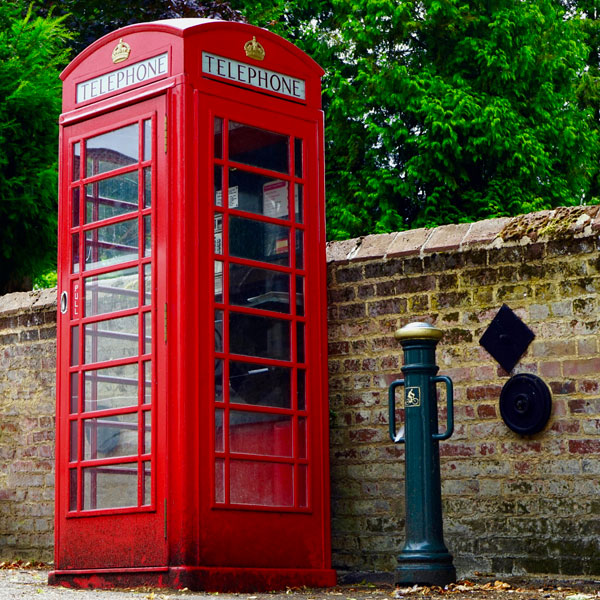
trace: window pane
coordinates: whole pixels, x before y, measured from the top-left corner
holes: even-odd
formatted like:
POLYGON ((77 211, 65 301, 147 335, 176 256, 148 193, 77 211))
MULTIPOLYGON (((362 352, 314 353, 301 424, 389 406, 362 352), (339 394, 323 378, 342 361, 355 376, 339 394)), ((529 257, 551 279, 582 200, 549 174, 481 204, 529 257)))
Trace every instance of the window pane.
POLYGON ((215 206, 223 206, 222 191, 222 178, 223 168, 220 166, 214 166, 214 190, 215 206))
POLYGON ((223 311, 217 310, 215 313, 215 352, 223 352, 223 311))
POLYGON ((85 269, 87 270, 114 265, 138 258, 138 220, 134 219, 111 225, 90 230, 86 232, 85 249, 86 262, 85 269))
POLYGON ((291 387, 290 383, 291 373, 290 368, 263 365, 236 361, 231 361, 229 369, 230 395, 230 403, 287 408, 292 408, 291 399, 291 387))
POLYGON ((286 313, 290 312, 289 294, 290 276, 285 273, 244 265, 230 264, 229 279, 229 304, 252 307, 286 313))
POLYGON ((230 347, 230 352, 234 354, 284 360, 290 360, 290 323, 282 320, 266 317, 234 313, 230 313, 229 329, 230 347))
POLYGON ((294 139, 294 151, 295 155, 294 159, 295 169, 295 177, 303 177, 303 162, 302 143, 302 139, 294 139))
POLYGON ((91 223, 104 219, 134 212, 138 210, 138 171, 136 171, 101 180, 85 186, 86 200, 86 222, 91 223))
POLYGON ((84 325, 85 353, 85 364, 136 356, 138 355, 138 315, 106 320, 101 322, 84 325))
POLYGON ((223 402, 223 359, 215 359, 215 402, 223 402))
POLYGON ((149 208, 152 204, 152 172, 151 167, 147 167, 143 169, 144 183, 144 208, 149 208))
POLYGON ((232 216, 229 220, 229 251, 231 256, 280 265, 289 265, 289 228, 278 225, 232 216))
POLYGON ((292 416, 236 411, 229 411, 229 434, 230 452, 268 456, 291 457, 293 448, 292 441, 292 416))
POLYGON ((289 173, 289 137, 269 131, 229 121, 229 156, 230 160, 244 164, 284 173, 289 173))
POLYGON ((69 511, 77 511, 77 469, 71 469, 69 472, 69 511))
POLYGON ((144 256, 151 256, 152 241, 151 224, 151 218, 149 214, 148 216, 144 216, 143 220, 144 228, 144 256))
POLYGON ((307 465, 298 465, 298 483, 299 487, 298 492, 298 503, 299 507, 308 507, 308 469, 307 465))
POLYGON ((117 415, 84 420, 84 460, 136 455, 138 454, 138 413, 123 415, 117 415))
POLYGON ((298 417, 298 457, 302 459, 307 459, 307 421, 305 417, 298 417))
POLYGON ((74 325, 71 329, 71 358, 70 362, 71 366, 79 365, 79 327, 74 325))
POLYGON ((84 411, 93 411, 129 407, 138 405, 138 363, 127 365, 84 371, 84 386, 85 390, 84 401, 84 411))
POLYGON ((72 462, 77 461, 78 457, 78 421, 70 421, 69 427, 70 431, 70 443, 69 460, 72 462))
POLYGON ((225 461, 222 459, 215 459, 215 503, 225 503, 225 472, 224 465, 225 461))
POLYGON ((144 381, 144 387, 142 401, 145 404, 151 404, 152 400, 152 361, 145 361, 142 365, 144 381))
POLYGON ((72 190, 72 227, 77 227, 80 223, 79 217, 80 209, 80 190, 78 186, 72 190))
POLYGON ((304 316, 304 278, 300 276, 296 276, 296 314, 300 316, 304 316))
POLYGON ((222 152, 223 130, 223 122, 222 118, 216 117, 214 120, 214 158, 222 158, 222 152))
POLYGON ((79 412, 79 377, 78 373, 72 373, 70 379, 70 412, 75 413, 79 412))
POLYGON ((72 273, 79 273, 79 233, 72 234, 72 273))
POLYGON ((151 304, 152 296, 152 264, 146 264, 143 266, 144 272, 144 304, 147 305, 151 304))
POLYGON ((244 171, 239 169, 229 169, 229 207, 248 212, 260 214, 275 218, 288 219, 289 215, 288 204, 289 206, 288 182, 278 179, 244 171))
POLYGON ((305 378, 306 374, 303 369, 298 369, 297 374, 297 396, 298 410, 306 410, 306 391, 305 378))
POLYGON ((72 181, 78 181, 80 178, 80 170, 81 146, 79 142, 73 144, 72 169, 73 169, 72 176, 72 181))
POLYGON ((86 176, 97 175, 138 162, 139 155, 138 140, 138 127, 137 123, 88 139, 86 143, 86 176))
POLYGON ((145 505, 150 505, 152 502, 151 469, 151 461, 147 461, 143 463, 143 470, 144 468, 143 476, 144 480, 143 485, 143 492, 144 494, 142 504, 145 505))
POLYGON ((143 354, 150 354, 152 351, 152 312, 147 312, 143 314, 144 324, 144 335, 143 354))
POLYGON ((214 266, 214 272, 215 280, 214 285, 215 303, 223 303, 223 261, 215 261, 214 266))
POLYGON ((138 482, 137 463, 129 463, 106 466, 83 468, 83 510, 138 506, 138 482))
POLYGON ((224 409, 217 409, 215 412, 215 452, 224 452, 224 433, 223 429, 224 423, 224 409))
POLYGON ((303 213, 304 209, 303 202, 303 189, 304 189, 302 184, 295 184, 295 218, 297 223, 303 223, 303 213))
POLYGON ((264 506, 293 506, 293 465, 273 463, 266 463, 254 461, 243 461, 231 460, 230 465, 230 502, 237 504, 246 504, 264 506))
POLYGON ((151 118, 143 121, 143 127, 144 137, 143 142, 144 146, 143 155, 143 161, 150 160, 152 157, 152 123, 151 118))
POLYGON ((146 454, 150 454, 152 450, 152 428, 151 411, 144 411, 142 414, 143 425, 144 429, 143 440, 144 447, 142 449, 142 453, 146 454))
POLYGON ((214 215, 214 250, 215 254, 223 254, 223 215, 219 213, 214 215))
POLYGON ((297 349, 297 361, 301 363, 305 362, 305 350, 304 352, 305 345, 305 341, 304 337, 305 329, 304 323, 297 323, 297 339, 296 343, 297 349))
POLYGON ((92 316, 137 307, 139 299, 139 276, 137 268, 122 270, 85 278, 84 282, 85 300, 85 316, 92 316))
POLYGON ((296 230, 296 236, 295 234, 296 241, 295 245, 296 253, 296 268, 300 269, 304 269, 304 262, 303 231, 299 230, 296 230))

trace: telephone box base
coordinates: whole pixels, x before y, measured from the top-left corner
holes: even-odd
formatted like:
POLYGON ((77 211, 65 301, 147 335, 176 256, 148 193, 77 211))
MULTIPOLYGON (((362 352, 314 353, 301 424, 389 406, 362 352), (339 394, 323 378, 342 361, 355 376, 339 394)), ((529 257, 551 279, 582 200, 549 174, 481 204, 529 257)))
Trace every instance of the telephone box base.
POLYGON ((70 588, 108 588, 148 586, 179 589, 186 588, 196 591, 223 592, 264 592, 296 587, 330 587, 336 585, 336 571, 329 569, 283 569, 212 567, 182 567, 127 569, 56 570, 49 573, 48 580, 49 585, 58 585, 70 588))

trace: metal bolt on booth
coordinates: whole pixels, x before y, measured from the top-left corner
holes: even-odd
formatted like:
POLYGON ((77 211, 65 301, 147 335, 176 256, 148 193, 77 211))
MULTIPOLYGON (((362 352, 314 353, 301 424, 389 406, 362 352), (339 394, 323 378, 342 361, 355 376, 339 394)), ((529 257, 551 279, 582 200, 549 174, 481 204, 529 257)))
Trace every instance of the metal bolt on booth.
POLYGON ((438 369, 435 363, 435 348, 444 333, 428 323, 410 323, 396 332, 395 337, 400 340, 404 353, 403 379, 392 382, 389 388, 389 417, 390 437, 394 443, 405 443, 405 482, 406 528, 405 545, 398 557, 398 565, 396 571, 396 584, 406 584, 445 585, 456 581, 456 574, 451 555, 444 544, 443 535, 439 451, 439 441, 448 439, 453 434, 453 387, 451 379, 445 376, 436 376, 438 369), (437 383, 444 383, 446 387, 447 411, 446 432, 438 433, 437 383), (404 387, 404 430, 397 434, 395 392, 398 387, 404 387))

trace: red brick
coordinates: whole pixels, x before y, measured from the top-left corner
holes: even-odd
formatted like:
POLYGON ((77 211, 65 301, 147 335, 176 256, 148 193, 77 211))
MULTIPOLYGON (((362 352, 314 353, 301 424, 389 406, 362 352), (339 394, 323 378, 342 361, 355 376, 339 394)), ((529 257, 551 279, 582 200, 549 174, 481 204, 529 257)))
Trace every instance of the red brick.
POLYGON ((563 372, 565 376, 587 375, 592 374, 596 374, 600 372, 600 358, 596 358, 592 359, 568 360, 563 362, 563 372))
POLYGON ((576 454, 600 454, 600 440, 569 440, 569 452, 576 454))
POLYGON ((560 433, 577 433, 580 429, 578 421, 570 420, 572 421, 567 421, 559 420, 561 421, 556 421, 551 425, 551 430, 560 433))
POLYGON ((478 417, 483 418, 495 418, 497 415, 496 406, 494 405, 485 404, 477 406, 477 413, 478 417))

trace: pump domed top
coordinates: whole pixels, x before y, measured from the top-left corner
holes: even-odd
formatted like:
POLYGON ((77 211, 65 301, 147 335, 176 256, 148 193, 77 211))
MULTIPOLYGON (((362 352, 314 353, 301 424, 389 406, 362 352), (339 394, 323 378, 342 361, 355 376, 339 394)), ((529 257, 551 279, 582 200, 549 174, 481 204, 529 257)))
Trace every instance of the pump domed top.
POLYGON ((267 30, 247 24, 209 19, 187 19, 164 20, 131 25, 107 34, 82 51, 65 69, 60 76, 64 83, 63 113, 123 92, 132 90, 161 79, 190 77, 197 81, 203 78, 219 81, 289 100, 320 108, 320 79, 324 72, 316 62, 293 44, 267 30))

